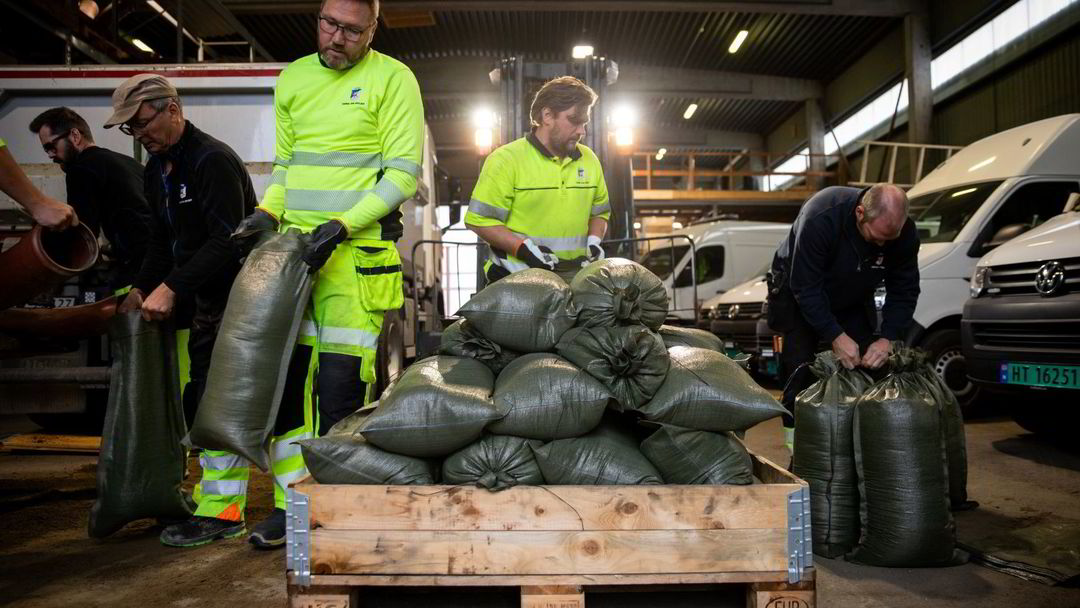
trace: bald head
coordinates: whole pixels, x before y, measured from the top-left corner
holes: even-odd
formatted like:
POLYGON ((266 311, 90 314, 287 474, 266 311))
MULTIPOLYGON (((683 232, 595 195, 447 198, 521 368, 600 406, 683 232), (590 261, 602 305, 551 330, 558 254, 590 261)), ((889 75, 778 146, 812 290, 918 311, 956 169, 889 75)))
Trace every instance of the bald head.
POLYGON ((894 184, 881 183, 871 187, 863 194, 856 209, 857 224, 864 239, 880 246, 886 242, 898 238, 907 219, 908 211, 908 200, 905 192, 894 184))

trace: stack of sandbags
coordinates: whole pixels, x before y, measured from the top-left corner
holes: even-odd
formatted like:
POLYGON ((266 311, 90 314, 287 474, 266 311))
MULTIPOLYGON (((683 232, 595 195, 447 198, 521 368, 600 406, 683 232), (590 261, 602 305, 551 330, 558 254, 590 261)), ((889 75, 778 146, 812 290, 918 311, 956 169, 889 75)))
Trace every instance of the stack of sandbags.
POLYGON ((382 396, 370 416, 356 415, 339 422, 327 437, 303 441, 304 456, 316 481, 336 483, 424 483, 432 470, 444 484, 466 483, 497 490, 521 484, 565 484, 752 483, 751 459, 735 433, 782 413, 782 407, 753 381, 739 363, 721 354, 722 343, 705 332, 661 326, 668 310, 667 294, 657 276, 629 260, 611 259, 588 264, 568 285, 554 273, 533 269, 516 273, 485 288, 460 309, 463 318, 445 331, 439 355, 413 363, 382 396), (351 446, 362 454, 355 457, 342 453, 351 446))

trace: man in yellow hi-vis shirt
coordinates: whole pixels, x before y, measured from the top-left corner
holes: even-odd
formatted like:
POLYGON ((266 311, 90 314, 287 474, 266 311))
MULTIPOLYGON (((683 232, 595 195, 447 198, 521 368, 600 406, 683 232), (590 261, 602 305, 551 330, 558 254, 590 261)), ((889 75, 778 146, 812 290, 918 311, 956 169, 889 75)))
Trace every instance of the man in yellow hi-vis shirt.
MULTIPOLYGON (((299 229, 308 234, 304 258, 316 273, 312 298, 306 310, 294 360, 316 354, 303 387, 286 387, 281 408, 297 408, 314 393, 317 404, 319 434, 366 403, 369 386, 375 382, 375 353, 385 311, 400 308, 404 301, 401 261, 395 243, 404 232, 398 207, 415 193, 421 168, 424 129, 422 100, 416 78, 404 64, 369 48, 376 28, 379 0, 324 0, 318 16, 318 53, 294 61, 282 71, 275 90, 276 154, 270 185, 255 212, 243 221, 234 238, 247 241, 260 230, 299 229)), ((259 547, 283 546, 285 535, 284 490, 275 485, 276 508, 271 518, 255 527, 250 541, 259 547)), ((316 432, 311 414, 305 416, 306 431, 277 437, 271 447, 275 463, 303 459, 293 441, 316 432)))
POLYGON ((495 149, 486 159, 473 193, 465 219, 466 225, 491 246, 492 254, 484 268, 490 282, 530 267, 554 270, 558 262, 585 257, 591 261, 605 257, 601 242, 606 231, 610 208, 602 167, 594 152, 579 142, 584 135, 597 95, 576 77, 564 76, 548 81, 537 93, 530 108, 532 130, 528 135, 495 149))

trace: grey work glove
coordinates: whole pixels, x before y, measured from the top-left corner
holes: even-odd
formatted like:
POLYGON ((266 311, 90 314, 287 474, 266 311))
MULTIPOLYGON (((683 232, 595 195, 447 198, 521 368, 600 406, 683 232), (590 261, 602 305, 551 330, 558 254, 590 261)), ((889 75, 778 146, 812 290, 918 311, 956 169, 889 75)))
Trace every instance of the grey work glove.
POLYGON ((242 255, 246 256, 256 244, 259 234, 264 231, 276 231, 279 223, 271 214, 260 209, 256 209, 253 213, 241 220, 235 231, 230 235, 230 239, 240 248, 242 255))
POLYGON ((310 266, 312 273, 318 270, 326 263, 336 247, 347 239, 348 235, 346 228, 340 221, 331 220, 316 227, 312 232, 304 234, 300 238, 306 244, 301 258, 310 266))
POLYGON ((514 255, 525 263, 531 268, 541 268, 554 271, 558 259, 549 247, 536 245, 531 239, 526 238, 519 246, 514 255))

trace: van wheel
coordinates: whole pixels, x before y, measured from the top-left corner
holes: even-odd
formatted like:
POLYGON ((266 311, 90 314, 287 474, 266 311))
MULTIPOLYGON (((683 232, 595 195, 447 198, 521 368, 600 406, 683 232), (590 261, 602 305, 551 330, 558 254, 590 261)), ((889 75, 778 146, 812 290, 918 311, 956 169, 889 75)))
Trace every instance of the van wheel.
POLYGON ((406 362, 404 339, 404 316, 403 309, 386 311, 382 330, 379 337, 376 358, 376 383, 374 395, 377 400, 393 380, 397 378, 405 368, 406 362))
POLYGON ((961 346, 960 332, 956 329, 942 329, 930 333, 919 346, 928 352, 930 365, 952 392, 958 402, 965 417, 973 414, 978 410, 979 387, 968 378, 966 361, 961 346))

